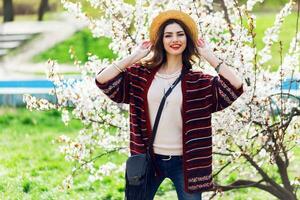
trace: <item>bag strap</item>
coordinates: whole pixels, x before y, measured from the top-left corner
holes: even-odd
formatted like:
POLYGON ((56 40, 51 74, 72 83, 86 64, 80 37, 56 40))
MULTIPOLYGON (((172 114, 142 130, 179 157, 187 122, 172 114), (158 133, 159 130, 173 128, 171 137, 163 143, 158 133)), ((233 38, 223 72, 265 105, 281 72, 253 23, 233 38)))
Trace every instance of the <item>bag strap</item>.
POLYGON ((156 115, 156 116, 152 132, 152 136, 151 136, 149 144, 147 150, 149 151, 150 147, 152 149, 153 144, 156 134, 159 122, 161 115, 166 99, 170 94, 175 87, 179 82, 181 79, 183 75, 183 73, 182 71, 179 77, 178 77, 170 87, 166 93, 164 95, 159 106, 158 111, 156 115))

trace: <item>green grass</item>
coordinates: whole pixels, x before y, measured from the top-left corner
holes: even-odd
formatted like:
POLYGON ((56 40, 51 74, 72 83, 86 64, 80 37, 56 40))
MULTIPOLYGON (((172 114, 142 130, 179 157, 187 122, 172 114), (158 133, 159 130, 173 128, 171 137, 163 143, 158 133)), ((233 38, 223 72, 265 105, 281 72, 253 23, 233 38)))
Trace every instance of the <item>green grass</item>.
MULTIPOLYGON (((253 11, 260 11, 258 12, 265 11, 277 11, 287 3, 290 1, 288 0, 264 0, 264 2, 262 3, 259 2, 254 6, 253 11)), ((240 4, 242 3, 244 4, 247 0, 239 0, 240 4)))
POLYGON ((65 41, 56 45, 56 46, 34 57, 33 60, 35 62, 44 62, 50 58, 58 61, 58 63, 73 63, 73 61, 70 57, 69 50, 72 46, 75 52, 75 56, 81 61, 87 61, 88 57, 87 55, 89 52, 97 55, 100 59, 107 58, 112 59, 117 58, 108 47, 108 46, 111 41, 109 38, 103 38, 105 37, 97 38, 93 38, 91 33, 86 29, 83 30, 76 33, 72 37, 65 41))
POLYGON ((65 161, 63 157, 58 151, 58 145, 51 142, 58 136, 64 134, 70 136, 75 136, 77 132, 81 127, 81 122, 73 120, 67 128, 60 120, 58 111, 36 112, 30 112, 23 108, 15 109, 4 108, 0 110, 2 114, 0 118, 1 129, 0 138, 1 143, 0 148, 1 177, 0 180, 0 198, 2 195, 6 199, 10 198, 29 199, 63 199, 70 198, 77 199, 84 196, 91 197, 96 193, 100 196, 100 183, 88 187, 85 183, 86 174, 81 174, 75 181, 75 188, 68 192, 60 192, 55 188, 59 186, 64 177, 70 173, 72 167, 71 163, 65 161))
MULTIPOLYGON (((74 184, 74 188, 66 192, 59 191, 57 188, 66 176, 70 174, 73 166, 73 164, 64 160, 64 156, 58 152, 58 144, 53 142, 57 137, 64 134, 70 137, 75 137, 82 126, 80 122, 73 119, 67 127, 61 121, 59 111, 53 111, 39 112, 37 111, 31 112, 23 108, 0 108, 0 199, 31 199, 35 200, 46 199, 106 199, 123 199, 124 183, 123 177, 108 177, 101 181, 97 181, 90 185, 87 181, 88 174, 81 172, 75 177, 74 184)), ((126 158, 117 154, 112 154, 100 160, 96 162, 99 164, 105 162, 106 160, 122 162, 126 158)), ((166 181, 160 189, 161 195, 173 188, 170 184, 166 181)))
MULTIPOLYGON (((89 30, 84 30, 79 32, 67 40, 44 52, 34 57, 33 60, 36 62, 43 62, 49 59, 49 58, 57 60, 60 63, 72 63, 73 61, 70 57, 68 52, 70 47, 73 47, 79 60, 83 61, 83 62, 87 61, 87 53, 90 52, 96 55, 100 58, 106 58, 113 59, 116 57, 108 48, 109 42, 110 44, 110 39, 106 38, 101 38, 97 39, 93 38, 89 30)), ((262 39, 267 28, 271 27, 273 25, 275 18, 275 14, 271 12, 266 13, 257 13, 257 24, 255 32, 256 32, 256 43, 259 50, 263 48, 264 44, 263 45, 262 39)), ((297 16, 295 12, 288 16, 283 24, 279 39, 282 41, 283 47, 283 55, 288 52, 289 43, 290 43, 295 33, 296 18, 297 16)), ((264 66, 272 65, 271 70, 276 70, 280 64, 279 43, 275 43, 272 48, 272 52, 273 58, 264 66)))
MULTIPOLYGON (((279 36, 279 40, 282 41, 283 59, 284 55, 288 52, 291 40, 295 36, 296 30, 296 25, 297 13, 294 12, 286 18, 282 26, 281 32, 280 32, 279 36)), ((257 24, 255 32, 256 32, 256 41, 257 47, 260 51, 264 46, 264 45, 262 41, 264 34, 267 28, 273 26, 274 22, 276 16, 274 14, 266 13, 257 13, 257 24)), ((279 42, 278 42, 273 45, 271 49, 272 55, 272 60, 265 64, 267 65, 265 66, 269 65, 273 66, 271 68, 273 71, 277 69, 281 62, 280 53, 279 51, 280 47, 279 42)))
MULTIPOLYGON (((71 137, 75 137, 78 131, 82 126, 80 122, 73 119, 67 127, 60 121, 60 113, 56 111, 36 112, 38 111, 31 112, 23 108, 0 108, 0 199, 48 199, 99 199, 103 200, 116 199, 123 199, 124 184, 123 177, 107 177, 102 181, 98 181, 91 185, 87 183, 87 174, 82 172, 74 179, 74 188, 66 192, 59 191, 57 188, 65 177, 70 174, 73 164, 65 161, 62 154, 58 153, 58 144, 52 142, 59 136, 63 134, 71 137)), ((225 193, 221 199, 228 200, 242 200, 251 198, 255 200, 268 199, 274 199, 268 194, 257 189, 250 188, 233 191, 233 193, 225 193)), ((170 180, 165 180, 158 192, 155 200, 163 200, 176 199, 177 197, 170 180)), ((294 150, 295 158, 290 164, 290 169, 292 174, 299 174, 300 152, 299 147, 294 150)), ((105 162, 105 160, 123 161, 127 158, 112 154, 112 155, 99 161, 98 164, 105 162)), ((227 179, 234 181, 237 175, 233 174, 227 179)))

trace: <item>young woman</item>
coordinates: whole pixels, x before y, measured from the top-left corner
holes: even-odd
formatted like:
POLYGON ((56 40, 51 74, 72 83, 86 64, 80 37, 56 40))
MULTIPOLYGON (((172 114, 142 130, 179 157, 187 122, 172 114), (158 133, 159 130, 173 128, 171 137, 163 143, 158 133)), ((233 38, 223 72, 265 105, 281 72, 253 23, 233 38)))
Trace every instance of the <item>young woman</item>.
POLYGON ((159 186, 165 178, 170 178, 174 184, 179 200, 200 200, 202 192, 213 188, 212 175, 212 145, 211 122, 211 113, 221 110, 227 107, 241 95, 243 91, 241 79, 236 75, 234 71, 217 58, 204 40, 198 37, 196 22, 188 15, 178 10, 170 10, 161 13, 153 20, 150 29, 150 41, 145 41, 139 45, 135 52, 129 56, 100 71, 96 78, 96 84, 109 98, 118 103, 125 103, 130 104, 130 150, 132 155, 136 154, 145 153, 148 144, 158 107, 164 94, 181 73, 184 75, 168 97, 164 106, 153 145, 152 157, 160 172, 154 178, 154 183, 151 187, 151 193, 148 199, 153 199, 159 186), (201 56, 215 68, 220 75, 214 77, 192 69, 192 64, 201 56), (146 57, 151 50, 153 54, 150 59, 141 62, 142 58, 146 57))

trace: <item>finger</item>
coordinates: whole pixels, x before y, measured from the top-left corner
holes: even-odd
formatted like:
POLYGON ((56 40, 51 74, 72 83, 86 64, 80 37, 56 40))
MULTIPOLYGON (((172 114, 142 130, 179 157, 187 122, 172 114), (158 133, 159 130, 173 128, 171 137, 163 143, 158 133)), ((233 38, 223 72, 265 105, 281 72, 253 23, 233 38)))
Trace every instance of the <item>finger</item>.
POLYGON ((201 47, 202 49, 203 45, 199 40, 198 47, 201 47))
POLYGON ((149 46, 149 42, 147 40, 144 44, 145 47, 147 48, 149 46))
POLYGON ((199 38, 196 42, 197 46, 200 46, 200 40, 199 38))
POLYGON ((205 45, 204 41, 200 41, 200 45, 203 46, 205 45))
POLYGON ((146 41, 145 44, 145 48, 148 48, 151 44, 151 42, 150 41, 146 41))
POLYGON ((152 44, 150 43, 147 49, 150 51, 152 47, 152 44))
POLYGON ((199 44, 202 45, 205 43, 204 39, 202 38, 199 39, 199 44))
POLYGON ((147 42, 143 42, 142 45, 143 48, 147 48, 148 46, 147 42))
POLYGON ((147 43, 147 48, 151 48, 152 44, 150 41, 147 43))
POLYGON ((200 39, 199 40, 200 44, 204 44, 204 40, 202 38, 200 39))

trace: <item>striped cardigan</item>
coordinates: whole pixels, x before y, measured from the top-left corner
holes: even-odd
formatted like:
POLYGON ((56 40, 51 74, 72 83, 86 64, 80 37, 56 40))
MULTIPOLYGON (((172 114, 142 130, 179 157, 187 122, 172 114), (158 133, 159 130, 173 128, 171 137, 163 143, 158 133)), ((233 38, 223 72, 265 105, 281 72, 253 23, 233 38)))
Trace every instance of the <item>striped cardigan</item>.
MULTIPOLYGON (((220 75, 215 77, 190 69, 182 68, 184 73, 181 84, 183 100, 181 114, 182 114, 183 162, 185 186, 185 192, 196 192, 205 191, 213 188, 212 175, 212 140, 211 113, 222 110, 227 107, 243 93, 243 88, 236 89, 231 85, 229 81, 220 75)), ((151 128, 148 107, 147 96, 148 90, 156 72, 158 71, 158 67, 151 69, 136 64, 129 67, 123 72, 119 74, 114 78, 101 85, 95 78, 96 85, 114 102, 121 103, 130 104, 129 108, 130 116, 130 151, 132 155, 136 154, 145 153, 147 143, 151 134, 151 128)))

